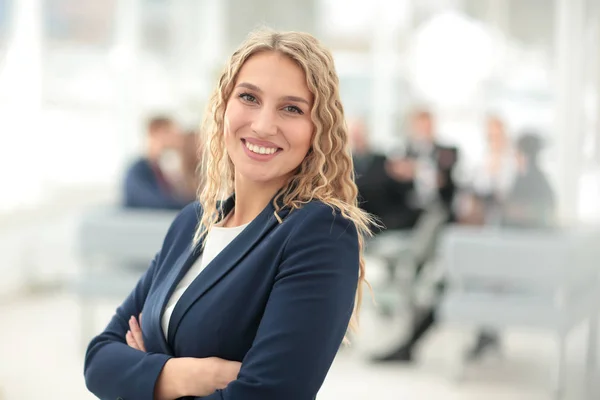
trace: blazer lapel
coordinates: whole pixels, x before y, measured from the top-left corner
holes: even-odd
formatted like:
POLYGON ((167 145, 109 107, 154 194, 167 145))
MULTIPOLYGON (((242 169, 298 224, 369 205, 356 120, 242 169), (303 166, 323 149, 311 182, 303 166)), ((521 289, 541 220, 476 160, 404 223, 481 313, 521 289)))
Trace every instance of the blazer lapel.
MULTIPOLYGON (((151 325, 157 329, 155 333, 159 338, 160 345, 163 349, 165 354, 173 355, 173 351, 169 343, 162 330, 162 319, 168 302, 180 281, 200 255, 203 249, 200 243, 195 246, 190 243, 177 261, 176 266, 170 270, 165 280, 166 283, 162 286, 160 295, 156 298, 161 299, 154 306, 158 307, 158 312, 152 314, 158 316, 158 321, 151 325)), ((234 198, 233 196, 217 206, 221 211, 220 220, 231 211, 234 205, 234 198)), ((168 330, 169 336, 173 328, 170 321, 168 330)))
POLYGON ((173 350, 169 345, 162 329, 162 319, 167 303, 178 284, 181 279, 197 258, 200 252, 197 248, 192 248, 192 244, 190 243, 180 257, 173 268, 168 273, 165 280, 165 284, 161 285, 159 295, 155 298, 159 299, 150 305, 152 310, 148 315, 158 315, 157 320, 150 324, 151 329, 155 329, 154 335, 157 339, 164 354, 173 355, 173 350))
MULTIPOLYGON (((212 260, 186 290, 174 308, 169 324, 168 337, 168 342, 172 347, 174 338, 182 318, 190 307, 235 267, 243 257, 255 247, 262 239, 278 222, 274 214, 275 210, 271 202, 263 210, 231 243, 230 243, 212 260)), ((223 217, 231 210, 234 204, 225 204, 223 217)), ((288 208, 279 210, 279 215, 282 219, 288 214, 288 208)), ((181 273, 175 284, 175 286, 183 276, 181 273)), ((191 265, 190 263, 183 270, 187 271, 191 265)), ((228 202, 232 201, 231 197, 228 202)))

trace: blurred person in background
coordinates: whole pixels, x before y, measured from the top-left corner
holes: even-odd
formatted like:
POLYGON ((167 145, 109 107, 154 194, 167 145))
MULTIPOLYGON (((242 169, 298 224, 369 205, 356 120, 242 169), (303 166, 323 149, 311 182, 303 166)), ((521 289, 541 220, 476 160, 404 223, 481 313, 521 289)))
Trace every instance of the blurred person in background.
POLYGON ((181 209, 191 201, 195 198, 183 192, 172 180, 173 171, 179 169, 180 158, 178 153, 181 149, 181 134, 177 125, 172 119, 166 116, 159 115, 151 118, 147 125, 147 141, 145 154, 132 164, 127 171, 124 180, 124 206, 131 208, 162 209, 181 209))
MULTIPOLYGON (((427 223, 419 226, 426 228, 426 237, 420 234, 420 239, 432 244, 425 246, 427 250, 420 259, 415 259, 415 280, 421 279, 423 268, 434 254, 435 238, 446 222, 454 220, 453 204, 457 186, 454 181, 453 173, 458 161, 458 148, 440 145, 436 139, 434 120, 432 114, 426 110, 416 110, 410 117, 410 136, 403 154, 390 158, 386 165, 386 170, 389 176, 394 179, 395 197, 403 200, 397 206, 398 213, 393 229, 414 230, 419 224, 427 219, 427 223)), ((413 350, 434 323, 436 303, 423 310, 415 310, 414 322, 409 338, 387 354, 371 358, 375 362, 385 362, 394 361, 409 362, 413 360, 413 350)), ((434 291, 439 292, 444 287, 441 283, 434 291)))
POLYGON ((489 116, 486 123, 486 141, 487 147, 482 160, 473 172, 471 186, 468 197, 468 204, 466 212, 468 222, 477 225, 499 224, 502 207, 513 185, 517 171, 517 159, 514 146, 506 130, 504 122, 496 116, 489 116))
MULTIPOLYGON (((501 119, 495 116, 490 116, 487 120, 486 150, 481 163, 475 169, 468 197, 467 224, 499 226, 501 223, 503 210, 508 196, 513 187, 517 174, 518 159, 515 147, 506 131, 505 125, 501 119)), ((467 351, 465 357, 468 361, 476 361, 491 350, 500 351, 500 338, 493 329, 482 328, 478 333, 474 344, 467 351)))
POLYGON ((309 34, 262 30, 252 33, 230 59, 218 81, 202 133, 205 137, 203 159, 205 186, 198 201, 186 207, 174 220, 155 259, 129 296, 122 303, 103 332, 91 341, 86 354, 84 370, 87 388, 102 399, 171 399, 189 396, 209 400, 259 399, 264 400, 315 399, 349 328, 355 327, 364 279, 362 244, 372 222, 370 216, 359 208, 346 126, 339 93, 339 83, 331 53, 309 34))
POLYGON ((200 155, 202 151, 201 141, 200 136, 198 131, 194 129, 188 129, 182 134, 177 142, 177 146, 171 170, 168 179, 171 183, 178 198, 189 200, 188 203, 194 200, 202 187, 199 170, 201 159, 200 155))
MULTIPOLYGON (((515 165, 514 177, 510 186, 506 189, 503 198, 499 203, 498 214, 494 216, 494 223, 500 226, 516 228, 541 229, 554 227, 556 223, 556 205, 555 194, 545 173, 540 166, 539 157, 543 147, 543 141, 540 135, 534 132, 526 132, 517 139, 516 150, 513 154, 515 165)), ((470 361, 476 361, 491 351, 500 351, 500 336, 494 329, 482 328, 479 333, 473 347, 467 351, 466 358, 470 361)))
POLYGON ((454 147, 443 146, 436 141, 434 118, 428 110, 417 110, 411 115, 410 124, 410 133, 406 147, 401 154, 391 157, 386 164, 386 170, 388 174, 395 182, 396 197, 403 199, 399 211, 398 220, 388 229, 410 229, 414 227, 422 214, 432 203, 440 203, 448 213, 449 220, 453 219, 452 209, 456 186, 453 176, 453 172, 458 160, 458 150, 454 147))
POLYGON ((398 211, 398 204, 402 203, 402 198, 394 197, 397 193, 392 188, 394 184, 393 180, 389 177, 385 167, 386 161, 386 156, 372 151, 368 140, 368 131, 363 118, 353 118, 348 121, 349 136, 352 149, 352 155, 355 171, 355 181, 358 188, 361 208, 378 218, 382 226, 373 226, 373 231, 378 232, 394 224, 395 215, 398 211))
POLYGON ((541 135, 535 132, 526 132, 518 138, 516 145, 517 172, 514 182, 504 203, 502 214, 502 226, 533 228, 543 228, 556 226, 556 195, 546 174, 540 164, 540 154, 544 147, 544 143, 541 135))

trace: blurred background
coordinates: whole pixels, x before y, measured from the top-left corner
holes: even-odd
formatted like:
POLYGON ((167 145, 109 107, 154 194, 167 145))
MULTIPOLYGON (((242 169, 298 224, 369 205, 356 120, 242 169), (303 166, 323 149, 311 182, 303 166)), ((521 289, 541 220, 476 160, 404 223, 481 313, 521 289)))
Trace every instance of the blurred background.
POLYGON ((0 281, 0 399, 89 399, 82 373, 85 345, 105 324, 154 253, 177 209, 192 199, 197 186, 195 137, 208 97, 228 56, 252 29, 258 26, 312 32, 333 51, 351 135, 359 188, 365 209, 378 215, 389 229, 368 243, 367 271, 376 301, 365 300, 361 334, 339 354, 318 399, 500 399, 599 398, 595 362, 597 334, 600 197, 600 6, 597 0, 253 0, 0 0, 0 281))

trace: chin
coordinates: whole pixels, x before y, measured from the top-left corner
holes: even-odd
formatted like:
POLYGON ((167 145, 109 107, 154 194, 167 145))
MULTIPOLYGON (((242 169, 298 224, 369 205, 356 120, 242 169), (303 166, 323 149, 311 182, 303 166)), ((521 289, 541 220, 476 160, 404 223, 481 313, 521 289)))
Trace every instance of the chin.
POLYGON ((250 170, 240 171, 240 177, 244 180, 248 182, 258 183, 267 186, 275 185, 279 184, 282 186, 287 181, 288 175, 275 175, 270 171, 266 171, 263 173, 255 170, 250 170))
POLYGON ((256 171, 256 168, 252 169, 253 168, 246 168, 241 170, 239 174, 241 178, 247 181, 253 182, 257 182, 266 183, 273 180, 275 180, 278 178, 267 172, 263 173, 259 172, 261 171, 256 171))

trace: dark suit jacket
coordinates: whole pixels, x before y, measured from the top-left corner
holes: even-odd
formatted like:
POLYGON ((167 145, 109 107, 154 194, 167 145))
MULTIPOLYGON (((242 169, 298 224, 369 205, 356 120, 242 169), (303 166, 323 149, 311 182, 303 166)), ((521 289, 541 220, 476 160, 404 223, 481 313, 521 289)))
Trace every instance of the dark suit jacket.
MULTIPOLYGON (((454 147, 448 147, 435 144, 431 156, 436 164, 438 172, 442 179, 442 184, 438 190, 439 197, 449 213, 451 221, 453 218, 452 209, 451 209, 453 201, 457 188, 453 176, 453 171, 457 163, 458 157, 458 149, 454 147)), ((401 221, 412 226, 405 226, 399 228, 412 228, 417 221, 420 215, 423 210, 417 208, 411 203, 411 199, 414 194, 415 186, 415 182, 413 180, 404 182, 396 182, 393 186, 396 197, 402 197, 405 203, 401 206, 403 217, 401 221)), ((418 153, 410 147, 407 150, 406 158, 411 159, 417 159, 418 153)))
MULTIPOLYGON (((325 204, 314 201, 293 212, 279 211, 284 223, 279 224, 274 216, 274 208, 270 203, 201 273, 186 291, 176 306, 170 320, 168 338, 164 337, 161 327, 161 317, 168 299, 182 277, 203 251, 190 245, 202 211, 197 203, 191 204, 180 213, 168 231, 162 248, 134 289, 117 310, 105 330, 90 343, 85 358, 85 376, 87 387, 101 399, 152 400, 155 383, 166 361, 172 357, 216 357, 243 362, 239 377, 226 388, 204 398, 208 400, 313 400, 321 386, 345 334, 353 310, 359 267, 359 253, 356 226, 325 204), (142 327, 147 353, 128 347, 125 341, 129 318, 143 312, 142 327)), ((234 206, 230 198, 224 205, 225 214, 234 206)))
POLYGON ((413 224, 404 220, 406 216, 405 208, 407 203, 406 198, 408 191, 412 186, 407 184, 403 184, 392 179, 387 173, 385 166, 387 160, 386 156, 379 154, 374 153, 361 156, 354 155, 355 171, 355 180, 359 193, 359 202, 361 207, 367 212, 376 216, 383 225, 382 229, 373 228, 373 232, 377 233, 381 230, 390 229, 400 229, 413 224))
POLYGON ((537 165, 533 165, 524 173, 519 174, 516 178, 512 188, 501 207, 502 208, 501 223, 506 226, 536 228, 553 227, 556 222, 556 204, 554 191, 545 173, 537 165))
POLYGON ((126 174, 124 185, 124 206, 134 208, 165 209, 181 209, 193 200, 179 198, 172 193, 166 186, 166 182, 161 182, 160 177, 147 159, 141 158, 131 165, 126 174))
MULTIPOLYGON (((456 186, 452 174, 458 159, 458 149, 455 147, 450 147, 434 144, 434 148, 431 156, 437 165, 438 173, 441 175, 443 182, 439 189, 439 194, 440 198, 445 205, 450 208, 452 202, 456 191, 456 186)), ((407 154, 407 158, 415 159, 419 156, 416 151, 409 147, 407 154)), ((410 183, 414 186, 414 181, 410 183)))

